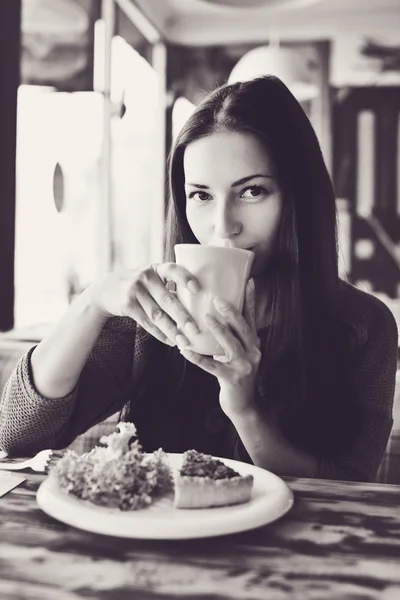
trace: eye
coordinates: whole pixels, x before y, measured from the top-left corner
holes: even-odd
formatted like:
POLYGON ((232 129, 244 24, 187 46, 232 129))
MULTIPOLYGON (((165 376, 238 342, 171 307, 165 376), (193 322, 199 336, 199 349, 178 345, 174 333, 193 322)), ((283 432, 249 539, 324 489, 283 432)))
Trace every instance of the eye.
POLYGON ((242 191, 241 196, 242 198, 249 199, 257 199, 263 196, 268 194, 267 190, 264 187, 260 186, 249 186, 242 191))
POLYGON ((198 202, 203 203, 209 200, 210 200, 211 196, 207 192, 201 191, 194 191, 189 193, 188 198, 189 199, 193 199, 198 202))

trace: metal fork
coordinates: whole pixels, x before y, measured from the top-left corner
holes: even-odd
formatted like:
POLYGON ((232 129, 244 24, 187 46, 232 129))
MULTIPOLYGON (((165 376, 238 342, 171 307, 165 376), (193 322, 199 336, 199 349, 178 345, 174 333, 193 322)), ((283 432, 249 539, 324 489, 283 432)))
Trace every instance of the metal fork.
POLYGON ((44 472, 50 461, 53 451, 49 449, 41 451, 33 457, 25 461, 17 463, 0 463, 0 470, 22 470, 28 468, 34 471, 40 471, 44 472))

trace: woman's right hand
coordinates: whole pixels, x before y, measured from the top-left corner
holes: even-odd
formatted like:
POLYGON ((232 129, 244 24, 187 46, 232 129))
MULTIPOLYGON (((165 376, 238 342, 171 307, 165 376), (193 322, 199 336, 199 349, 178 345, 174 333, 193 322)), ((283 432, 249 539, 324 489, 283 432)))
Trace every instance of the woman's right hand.
POLYGON ((165 286, 168 281, 174 281, 177 285, 186 287, 190 292, 195 293, 199 290, 199 284, 189 271, 173 262, 153 264, 146 268, 116 271, 112 272, 91 286, 92 296, 93 301, 106 319, 113 316, 131 317, 152 335, 162 342, 172 346, 177 344, 176 338, 179 334, 179 345, 186 345, 190 343, 184 334, 193 335, 199 331, 197 325, 174 293, 165 286))

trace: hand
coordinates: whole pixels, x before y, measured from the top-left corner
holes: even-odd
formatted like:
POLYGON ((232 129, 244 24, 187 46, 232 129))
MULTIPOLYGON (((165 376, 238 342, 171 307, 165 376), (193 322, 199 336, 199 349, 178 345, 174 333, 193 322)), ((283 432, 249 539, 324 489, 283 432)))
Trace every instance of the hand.
POLYGON ((178 342, 181 354, 189 361, 217 377, 221 387, 220 398, 221 407, 228 416, 241 412, 253 402, 255 392, 258 369, 261 357, 260 346, 260 341, 257 335, 255 320, 255 295, 254 284, 251 279, 246 288, 244 311, 243 315, 233 306, 228 303, 220 303, 216 299, 215 304, 219 314, 218 319, 210 315, 206 315, 205 320, 215 338, 226 354, 222 357, 211 357, 200 355, 185 348, 179 338, 178 342))
POLYGON ((189 343, 184 335, 185 331, 191 336, 199 331, 197 325, 173 292, 166 287, 167 281, 172 281, 181 286, 187 287, 192 293, 196 293, 200 287, 197 281, 185 268, 171 262, 152 265, 143 269, 114 271, 91 286, 92 297, 95 304, 106 318, 113 316, 128 316, 132 318, 158 340, 171 346, 175 346, 177 333, 181 335, 185 343, 189 343))

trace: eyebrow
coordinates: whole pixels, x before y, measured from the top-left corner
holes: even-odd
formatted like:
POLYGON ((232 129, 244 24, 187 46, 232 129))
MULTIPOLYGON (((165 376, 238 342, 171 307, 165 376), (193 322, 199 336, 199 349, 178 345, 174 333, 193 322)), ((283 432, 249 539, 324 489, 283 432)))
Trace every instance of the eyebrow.
MULTIPOLYGON (((232 183, 231 188, 235 187, 243 184, 250 180, 257 178, 267 178, 272 179, 272 175, 262 174, 252 174, 254 175, 247 176, 236 181, 232 183)), ((188 182, 184 184, 192 187, 196 187, 200 189, 209 189, 209 186, 201 184, 191 183, 188 182)))

